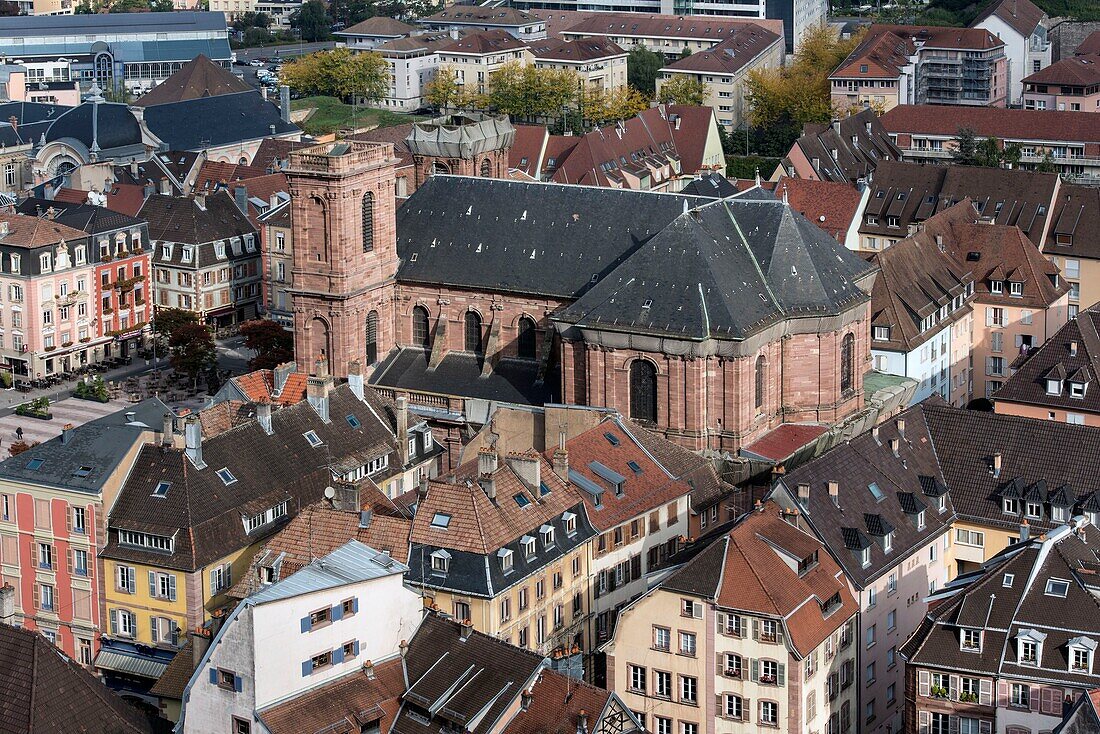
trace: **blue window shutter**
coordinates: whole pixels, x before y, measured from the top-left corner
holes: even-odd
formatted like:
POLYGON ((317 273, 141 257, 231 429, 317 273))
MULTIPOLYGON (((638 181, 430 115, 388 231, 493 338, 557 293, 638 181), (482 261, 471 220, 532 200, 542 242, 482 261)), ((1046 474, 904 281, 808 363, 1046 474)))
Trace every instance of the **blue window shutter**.
POLYGON ((352 611, 357 614, 359 605, 358 604, 358 599, 359 598, 355 597, 352 600, 352 611))
POLYGON ((338 664, 344 662, 344 652, 343 647, 338 647, 333 650, 332 654, 332 658, 333 664, 338 664))
POLYGON ((303 677, 307 677, 311 675, 312 671, 312 660, 307 660, 302 662, 302 673, 303 677))
POLYGON ((331 617, 333 621, 338 621, 342 619, 343 609, 342 604, 337 604, 332 607, 331 612, 331 617))
POLYGON ((353 654, 357 656, 358 656, 359 652, 359 647, 360 643, 357 639, 353 641, 353 654))
POLYGON ((218 684, 218 674, 217 669, 211 668, 209 671, 210 682, 213 684, 218 684))
POLYGON ((301 618, 301 632, 305 633, 311 631, 311 618, 308 616, 301 618))
POLYGON ((234 690, 237 692, 241 692, 243 687, 243 682, 241 677, 237 675, 234 675, 234 690))

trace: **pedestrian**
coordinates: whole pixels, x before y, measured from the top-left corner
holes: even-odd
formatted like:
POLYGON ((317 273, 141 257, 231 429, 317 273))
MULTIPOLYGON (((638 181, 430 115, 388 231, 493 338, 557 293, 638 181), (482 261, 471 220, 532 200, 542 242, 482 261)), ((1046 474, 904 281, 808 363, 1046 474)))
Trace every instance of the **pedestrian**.
POLYGON ((23 431, 20 425, 16 430, 16 434, 17 438, 21 441, 23 437, 23 431))

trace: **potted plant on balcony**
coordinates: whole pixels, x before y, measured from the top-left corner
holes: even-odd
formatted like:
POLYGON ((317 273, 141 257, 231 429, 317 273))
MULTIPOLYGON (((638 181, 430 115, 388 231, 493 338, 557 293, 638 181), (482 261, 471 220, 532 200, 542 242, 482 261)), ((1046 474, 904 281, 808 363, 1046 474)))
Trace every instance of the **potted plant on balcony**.
POLYGON ((932 697, 937 698, 941 698, 946 699, 948 696, 948 692, 946 688, 939 686, 932 686, 930 692, 932 697))
POLYGON ((977 694, 965 692, 959 692, 959 701, 966 703, 978 703, 978 698, 977 694))

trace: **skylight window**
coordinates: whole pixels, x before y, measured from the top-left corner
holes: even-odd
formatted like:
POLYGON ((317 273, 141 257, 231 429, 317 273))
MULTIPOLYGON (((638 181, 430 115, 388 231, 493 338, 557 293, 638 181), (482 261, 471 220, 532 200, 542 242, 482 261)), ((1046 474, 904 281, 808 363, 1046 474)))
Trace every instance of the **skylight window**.
POLYGON ((89 466, 81 466, 73 472, 73 476, 80 478, 85 478, 89 476, 93 469, 93 467, 89 466))
POLYGON ((221 481, 227 486, 237 481, 237 479, 228 468, 222 468, 216 472, 221 481))
POLYGON ((604 435, 605 439, 613 446, 619 446, 620 442, 619 438, 610 432, 606 432, 604 435))
POLYGON ((868 489, 877 502, 881 502, 885 499, 885 495, 876 483, 873 482, 868 485, 868 489))
POLYGON ((27 469, 31 471, 38 471, 42 467, 45 462, 45 460, 41 458, 34 458, 29 461, 27 465, 27 469))
POLYGON ((451 520, 451 515, 444 513, 435 513, 431 522, 432 527, 443 529, 447 529, 451 520))
POLYGON ((159 481, 153 491, 152 496, 157 497, 162 497, 166 496, 171 486, 171 482, 165 481, 159 481))
POLYGON ((319 436, 318 436, 314 430, 309 430, 303 434, 309 443, 311 447, 315 448, 319 446, 323 443, 319 436))
POLYGON ((1058 579, 1048 579, 1045 590, 1045 595, 1055 596, 1064 598, 1067 596, 1069 587, 1069 581, 1058 579))
POLYGON ((638 475, 642 473, 642 469, 638 463, 634 461, 628 461, 627 465, 631 470, 634 474, 638 475))
POLYGON ((544 482, 540 482, 539 491, 540 489, 540 495, 543 496, 550 495, 551 491, 548 485, 544 482))
POLYGON ((1006 573, 1004 575, 1002 585, 1007 588, 1012 588, 1014 581, 1014 574, 1006 573))
POLYGON ((525 494, 521 493, 517 493, 512 497, 518 506, 522 508, 527 506, 531 504, 530 500, 525 494))
POLYGON ((358 418, 354 415, 346 415, 346 420, 350 427, 357 428, 361 426, 361 423, 358 418))

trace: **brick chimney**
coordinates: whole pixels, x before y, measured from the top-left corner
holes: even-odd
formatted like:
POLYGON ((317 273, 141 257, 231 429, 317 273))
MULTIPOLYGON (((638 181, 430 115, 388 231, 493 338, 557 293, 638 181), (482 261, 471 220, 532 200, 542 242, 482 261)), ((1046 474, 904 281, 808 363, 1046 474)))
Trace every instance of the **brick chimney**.
POLYGON ((479 483, 489 499, 496 500, 496 490, 494 474, 498 468, 498 455, 494 449, 490 448, 481 448, 478 453, 478 465, 479 483))
POLYGON ((558 446, 552 457, 552 464, 554 473, 559 476, 562 480, 568 482, 569 462, 568 451, 566 445, 567 426, 564 423, 559 429, 559 435, 558 446))
POLYGON ((349 363, 347 377, 349 387, 359 400, 364 400, 364 377, 361 364, 358 360, 353 360, 349 363))
POLYGON ((256 404, 256 410, 257 420, 260 426, 267 435, 273 435, 272 414, 272 407, 270 402, 266 400, 262 400, 256 404))
POLYGON ((307 377, 307 400, 324 423, 330 423, 329 410, 329 397, 334 387, 334 380, 328 373, 326 360, 319 358, 316 362, 316 374, 307 377))
POLYGON ((15 589, 10 583, 5 583, 0 589, 0 624, 13 625, 15 620, 15 589))
POLYGON ((539 491, 541 480, 541 465, 539 454, 532 449, 525 453, 510 453, 506 458, 508 465, 528 488, 533 492, 536 497, 540 496, 539 491))
POLYGON ((207 466, 203 460, 202 451, 202 428, 197 415, 192 415, 187 418, 185 425, 185 452, 187 457, 195 467, 197 469, 203 469, 207 466))
POLYGON ((396 422, 397 447, 402 467, 409 462, 410 458, 408 446, 409 442, 408 427, 408 400, 406 396, 398 396, 396 400, 397 407, 396 422))

